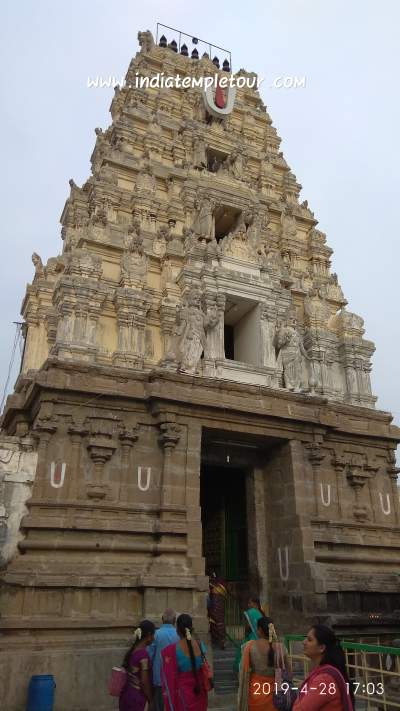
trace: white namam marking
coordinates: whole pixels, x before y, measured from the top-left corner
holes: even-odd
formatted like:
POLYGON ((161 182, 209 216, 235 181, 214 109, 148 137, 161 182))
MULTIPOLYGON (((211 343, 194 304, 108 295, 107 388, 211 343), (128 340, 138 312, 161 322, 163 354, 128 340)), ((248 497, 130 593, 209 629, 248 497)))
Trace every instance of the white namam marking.
POLYGON ((278 550, 279 566, 280 576, 283 581, 287 581, 289 577, 289 555, 288 546, 285 546, 283 549, 284 552, 285 566, 284 565, 285 570, 283 570, 282 559, 282 550, 279 546, 278 550))
POLYGON ((330 506, 331 502, 331 485, 329 484, 326 485, 327 496, 325 499, 324 492, 324 484, 320 482, 321 503, 322 501, 323 506, 328 507, 330 506))
POLYGON ((139 490, 143 491, 147 491, 148 490, 150 486, 151 476, 151 467, 146 467, 147 472, 145 485, 144 483, 143 485, 142 476, 142 468, 140 465, 138 468, 138 486, 139 490))
POLYGON ((63 486, 65 475, 66 467, 66 463, 57 463, 53 461, 50 467, 50 481, 51 485, 55 488, 60 488, 63 486))
POLYGON ((219 108, 215 103, 215 85, 210 87, 206 87, 203 91, 203 97, 206 108, 209 113, 216 118, 220 118, 229 114, 232 112, 236 95, 236 87, 230 87, 225 89, 226 95, 225 105, 223 108, 219 108))
POLYGON ((379 492, 380 501, 382 512, 386 515, 390 515, 391 511, 391 503, 389 494, 386 494, 386 507, 384 504, 384 498, 381 492, 379 492))

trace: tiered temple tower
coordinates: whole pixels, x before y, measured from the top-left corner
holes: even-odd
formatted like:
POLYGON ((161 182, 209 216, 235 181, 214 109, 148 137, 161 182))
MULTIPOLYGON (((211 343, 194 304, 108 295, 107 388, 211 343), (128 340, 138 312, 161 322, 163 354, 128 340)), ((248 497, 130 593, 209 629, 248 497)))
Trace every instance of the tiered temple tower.
MULTIPOLYGON (((193 613, 198 631, 207 633, 206 598, 209 570, 218 566, 239 598, 251 589, 265 598, 280 629, 299 631, 317 613, 343 629, 361 630, 373 622, 382 633, 393 628, 400 607, 398 569, 400 512, 394 451, 400 433, 389 414, 376 410, 370 384, 372 342, 365 340, 363 319, 349 310, 336 275, 330 272, 331 251, 306 201, 299 203, 300 186, 279 149, 280 140, 257 90, 247 86, 225 95, 223 108, 200 88, 130 88, 137 75, 226 76, 209 58, 196 59, 155 44, 150 32, 139 33, 140 49, 128 68, 127 85, 116 91, 111 106, 112 123, 107 130, 96 129, 91 177, 80 187, 72 181, 62 217, 62 254, 44 263, 34 254, 35 273, 22 305, 26 338, 22 370, 3 416, 0 446, 1 535, 4 543, 1 600, 2 649, 0 656, 6 710, 23 708, 24 683, 32 673, 54 673, 65 710, 110 708, 103 688, 111 665, 120 660, 134 623, 145 617, 158 619, 166 605, 193 613)), ((241 69, 236 76, 255 77, 241 69)))

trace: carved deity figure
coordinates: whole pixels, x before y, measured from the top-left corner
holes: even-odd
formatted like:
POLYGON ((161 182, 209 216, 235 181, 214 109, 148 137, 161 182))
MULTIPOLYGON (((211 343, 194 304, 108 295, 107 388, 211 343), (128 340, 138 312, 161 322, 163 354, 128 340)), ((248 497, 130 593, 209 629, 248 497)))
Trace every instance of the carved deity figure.
POLYGON ((121 259, 121 282, 123 286, 133 288, 143 286, 145 280, 147 269, 147 258, 144 253, 143 244, 143 239, 140 232, 140 224, 136 220, 128 230, 128 236, 125 241, 125 249, 121 259))
POLYGON ((246 165, 246 160, 243 146, 239 146, 233 150, 231 154, 225 159, 223 166, 235 179, 240 180, 244 180, 244 173, 246 165))
POLYGON ((32 255, 32 262, 35 268, 35 277, 41 277, 45 276, 45 272, 42 260, 40 256, 36 253, 34 252, 32 255))
POLYGON ((157 256, 162 257, 165 255, 167 247, 167 243, 170 238, 170 232, 168 226, 162 225, 157 232, 156 236, 153 242, 153 253, 157 256))
POLYGON ((138 41, 142 52, 148 53, 155 45, 154 39, 152 34, 149 29, 148 31, 138 31, 138 41))
POLYGON ((184 303, 177 314, 173 338, 173 344, 171 352, 167 355, 164 361, 172 361, 177 363, 179 371, 194 374, 197 367, 206 344, 206 338, 207 332, 215 328, 219 319, 218 312, 216 307, 210 307, 206 313, 203 309, 201 299, 201 292, 196 288, 192 288, 188 293, 184 303))
POLYGON ((143 140, 144 152, 144 156, 153 160, 155 158, 161 156, 163 152, 162 129, 157 112, 154 112, 151 117, 143 140))
POLYGON ((288 238, 296 236, 297 230, 296 220, 291 209, 287 206, 285 206, 282 211, 281 216, 281 231, 282 237, 288 238))
POLYGON ((336 273, 333 273, 329 278, 328 284, 326 286, 326 290, 327 298, 338 302, 342 304, 346 304, 347 303, 342 290, 338 282, 338 278, 336 273))
POLYGON ((248 262, 257 263, 258 261, 258 257, 256 249, 248 239, 248 228, 246 219, 249 219, 248 215, 241 213, 238 219, 238 221, 233 231, 228 234, 222 241, 222 253, 227 256, 248 262))
POLYGON ((203 138, 200 136, 195 138, 193 142, 193 167, 197 169, 204 170, 207 166, 207 161, 206 144, 203 138))
POLYGON ((150 162, 146 161, 141 171, 138 173, 136 181, 136 191, 138 195, 143 195, 147 196, 150 194, 154 194, 156 190, 156 179, 151 170, 150 162))
POLYGON ((298 391, 302 390, 303 380, 303 367, 304 359, 310 360, 310 359, 304 347, 302 339, 297 326, 297 319, 290 315, 286 320, 285 324, 280 323, 277 328, 274 341, 274 345, 278 352, 278 362, 280 361, 282 365, 283 371, 284 386, 289 390, 298 391))
POLYGON ((263 228, 268 223, 268 219, 265 214, 258 210, 254 210, 253 212, 249 213, 248 217, 248 221, 247 236, 249 242, 256 248, 260 243, 260 239, 263 228))
POLYGON ((215 235, 214 215, 215 201, 206 196, 203 196, 195 202, 195 207, 197 210, 197 214, 194 225, 194 230, 196 234, 206 238, 207 239, 212 239, 215 235))

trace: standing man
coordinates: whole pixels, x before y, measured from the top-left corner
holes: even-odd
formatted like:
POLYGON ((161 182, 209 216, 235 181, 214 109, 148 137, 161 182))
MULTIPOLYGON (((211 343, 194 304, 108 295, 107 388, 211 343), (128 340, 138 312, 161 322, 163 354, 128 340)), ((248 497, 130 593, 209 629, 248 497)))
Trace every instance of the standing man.
POLYGON ((154 640, 147 650, 152 664, 153 684, 154 688, 153 701, 153 707, 154 711, 164 711, 164 705, 162 693, 161 678, 160 674, 161 670, 161 652, 166 646, 178 642, 179 638, 175 629, 176 615, 175 611, 168 607, 162 615, 162 625, 155 633, 154 640))

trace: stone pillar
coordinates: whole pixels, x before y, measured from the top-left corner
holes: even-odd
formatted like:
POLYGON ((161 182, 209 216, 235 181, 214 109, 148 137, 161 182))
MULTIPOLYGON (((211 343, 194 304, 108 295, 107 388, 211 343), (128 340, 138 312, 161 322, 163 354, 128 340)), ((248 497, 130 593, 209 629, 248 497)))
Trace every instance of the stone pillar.
POLYGON ((81 472, 80 466, 81 458, 81 454, 82 438, 88 434, 88 430, 81 424, 72 424, 68 429, 72 443, 72 449, 70 471, 70 476, 68 477, 67 492, 67 497, 71 500, 79 500, 81 472))
POLYGON ((119 439, 121 443, 121 463, 122 467, 119 479, 118 494, 117 496, 118 500, 125 502, 129 497, 129 488, 132 484, 132 451, 139 437, 139 433, 140 429, 138 425, 129 428, 125 428, 119 435, 119 439))
POLYGON ((36 500, 42 498, 49 482, 48 470, 47 453, 48 445, 52 436, 57 431, 57 425, 46 419, 37 418, 32 433, 32 435, 38 439, 38 443, 37 450, 38 456, 36 478, 32 499, 36 500))
POLYGON ((261 338, 262 365, 271 368, 276 368, 277 364, 276 359, 274 343, 276 310, 272 304, 264 303, 260 305, 260 316, 261 338))
POLYGON ((122 464, 124 465, 125 469, 129 469, 130 457, 131 451, 135 443, 138 439, 139 435, 139 427, 136 425, 135 427, 124 430, 119 436, 121 442, 122 450, 122 464))
POLYGON ((371 477, 371 475, 365 471, 363 465, 359 462, 353 461, 348 464, 346 472, 347 479, 354 492, 354 499, 353 514, 356 519, 362 522, 366 520, 371 513, 366 506, 362 503, 361 496, 361 492, 366 483, 371 477))
POLYGON ((160 503, 161 509, 161 518, 169 518, 168 506, 174 503, 173 490, 174 492, 173 481, 173 464, 172 459, 173 451, 179 441, 181 434, 181 427, 175 421, 175 415, 167 415, 168 419, 162 419, 159 423, 160 433, 158 439, 164 451, 164 456, 161 483, 161 499, 160 503))
POLYGON ((322 463, 325 458, 325 455, 322 450, 320 442, 313 442, 305 445, 309 460, 311 464, 313 473, 314 493, 315 510, 315 514, 318 516, 320 512, 320 503, 319 505, 320 498, 318 486, 318 474, 322 463))
POLYGON ((248 534, 249 573, 251 588, 257 590, 262 601, 268 601, 268 588, 269 584, 268 573, 268 542, 266 526, 265 482, 266 478, 265 471, 260 467, 255 467, 251 473, 247 476, 246 481, 247 522, 248 534))
POLYGON ((201 425, 194 421, 189 423, 188 430, 186 470, 186 499, 187 521, 188 533, 187 531, 188 554, 193 572, 198 575, 204 575, 204 560, 202 556, 202 532, 200 498, 200 480, 201 458, 201 425))
POLYGON ((109 493, 110 487, 104 480, 103 470, 106 463, 112 456, 116 448, 116 443, 108 436, 97 436, 91 438, 87 447, 91 458, 94 463, 91 480, 86 486, 86 491, 88 498, 95 500, 101 500, 107 497, 109 493))
POLYGON ((163 356, 171 350, 172 344, 172 336, 177 314, 176 303, 172 302, 168 299, 163 299, 160 308, 160 325, 163 342, 163 356))
POLYGON ((390 450, 388 457, 389 464, 387 468, 387 472, 391 482, 391 486, 393 498, 393 503, 395 514, 395 519, 398 526, 400 522, 400 507, 399 496, 400 498, 398 483, 398 475, 400 471, 400 468, 396 466, 396 458, 394 450, 390 450))

